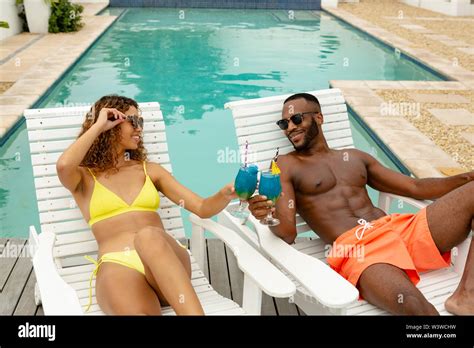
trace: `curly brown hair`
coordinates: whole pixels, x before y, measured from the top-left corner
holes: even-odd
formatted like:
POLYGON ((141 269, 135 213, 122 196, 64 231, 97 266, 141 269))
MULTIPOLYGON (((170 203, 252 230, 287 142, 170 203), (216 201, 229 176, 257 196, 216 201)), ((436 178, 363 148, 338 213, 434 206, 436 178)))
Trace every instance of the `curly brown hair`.
MULTIPOLYGON (((109 171, 110 170, 117 171, 118 158, 118 154, 115 150, 115 146, 121 139, 121 131, 120 127, 114 127, 102 133, 95 139, 95 140, 82 161, 80 165, 84 167, 90 168, 97 172, 109 171)), ((106 95, 95 102, 91 109, 86 115, 78 138, 84 134, 97 121, 101 108, 114 108, 122 112, 126 112, 132 106, 140 110, 136 101, 127 97, 116 95, 106 95)), ((127 150, 130 159, 140 161, 147 161, 147 155, 143 143, 141 139, 138 144, 138 148, 134 150, 127 150)))

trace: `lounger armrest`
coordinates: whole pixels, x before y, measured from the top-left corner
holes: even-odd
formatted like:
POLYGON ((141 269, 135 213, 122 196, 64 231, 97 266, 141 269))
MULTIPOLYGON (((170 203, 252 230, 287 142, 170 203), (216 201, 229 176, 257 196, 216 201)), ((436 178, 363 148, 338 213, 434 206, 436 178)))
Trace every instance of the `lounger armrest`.
POLYGON ((35 274, 41 297, 44 313, 47 315, 82 315, 83 313, 80 303, 75 290, 68 284, 64 281, 58 273, 53 257, 53 248, 55 241, 55 234, 51 232, 44 232, 38 235, 34 226, 30 226, 30 233, 37 242, 36 249, 32 260, 35 274))
POLYGON ((422 209, 432 203, 432 201, 426 200, 419 200, 408 197, 398 195, 390 193, 383 192, 379 192, 378 207, 386 212, 388 211, 391 204, 395 199, 413 206, 417 208, 422 209))
MULTIPOLYGON (((345 308, 358 299, 359 293, 357 289, 350 283, 327 265, 318 259, 303 253, 297 250, 272 233, 268 227, 262 224, 251 215, 249 220, 254 226, 259 238, 261 248, 272 260, 289 273, 320 303, 325 306, 332 308, 345 308)), ((246 226, 241 226, 241 228, 249 228, 246 226)))
POLYGON ((238 267, 248 276, 267 294, 273 297, 279 297, 286 298, 292 296, 296 291, 296 287, 292 281, 288 278, 270 262, 263 256, 253 248, 235 232, 228 228, 219 224, 211 219, 204 219, 200 218, 194 214, 190 214, 190 219, 191 223, 198 226, 212 233, 226 244, 231 250, 237 259, 238 267))

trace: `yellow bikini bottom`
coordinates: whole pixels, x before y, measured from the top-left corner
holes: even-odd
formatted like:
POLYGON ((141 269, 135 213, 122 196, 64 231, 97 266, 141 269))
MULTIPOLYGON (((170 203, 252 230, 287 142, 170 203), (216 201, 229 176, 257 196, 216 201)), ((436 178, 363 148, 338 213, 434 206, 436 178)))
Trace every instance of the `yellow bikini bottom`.
MULTIPOLYGON (((96 276, 100 266, 102 263, 107 262, 116 263, 132 269, 136 270, 145 276, 145 269, 143 264, 136 250, 125 250, 127 251, 113 252, 103 254, 101 258, 97 261, 87 255, 83 257, 95 264, 95 267, 90 277, 89 288, 89 302, 85 310, 86 312, 89 310, 92 303, 92 279, 96 276)), ((179 245, 186 249, 188 248, 176 240, 179 245)))

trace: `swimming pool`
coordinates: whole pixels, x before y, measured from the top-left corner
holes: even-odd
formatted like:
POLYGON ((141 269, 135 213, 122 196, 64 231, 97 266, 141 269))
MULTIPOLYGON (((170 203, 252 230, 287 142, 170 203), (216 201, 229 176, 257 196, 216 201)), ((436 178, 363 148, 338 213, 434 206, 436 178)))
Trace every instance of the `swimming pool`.
MULTIPOLYGON (((127 10, 114 8, 105 11, 114 14, 125 12, 76 64, 34 107, 48 107, 89 104, 106 94, 115 93, 127 95, 141 102, 160 101, 163 110, 174 174, 178 180, 199 194, 205 196, 212 194, 225 184, 233 181, 240 163, 219 160, 219 153, 237 151, 237 144, 231 114, 222 108, 227 101, 327 88, 329 80, 442 80, 439 76, 403 57, 359 31, 323 12, 294 11, 294 18, 289 18, 288 11, 272 10, 240 10, 132 8, 127 10)), ((29 224, 39 227, 27 135, 23 123, 0 150, 0 215, 1 237, 27 237, 29 224)), ((353 130, 356 146, 360 149, 372 153, 388 166, 397 169, 392 162, 357 123, 353 122, 353 130)))

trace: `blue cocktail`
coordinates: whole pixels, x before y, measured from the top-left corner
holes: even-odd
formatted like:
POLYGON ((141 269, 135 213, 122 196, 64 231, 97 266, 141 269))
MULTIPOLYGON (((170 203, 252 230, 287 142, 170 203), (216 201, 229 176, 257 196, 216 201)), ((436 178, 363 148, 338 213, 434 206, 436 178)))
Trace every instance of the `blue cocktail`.
MULTIPOLYGON (((259 186, 259 194, 265 196, 275 204, 280 195, 282 190, 281 185, 280 178, 280 174, 274 174, 270 171, 268 172, 262 172, 261 174, 259 186)), ((272 212, 270 210, 267 217, 260 221, 264 225, 274 226, 279 225, 280 221, 272 216, 272 212)))
POLYGON ((247 201, 254 193, 256 189, 257 185, 257 181, 258 167, 252 164, 250 165, 241 167, 236 177, 234 185, 235 191, 238 196, 240 200, 240 205, 238 210, 231 211, 231 215, 235 217, 244 219, 248 217, 249 212, 244 210, 248 205, 247 201))

